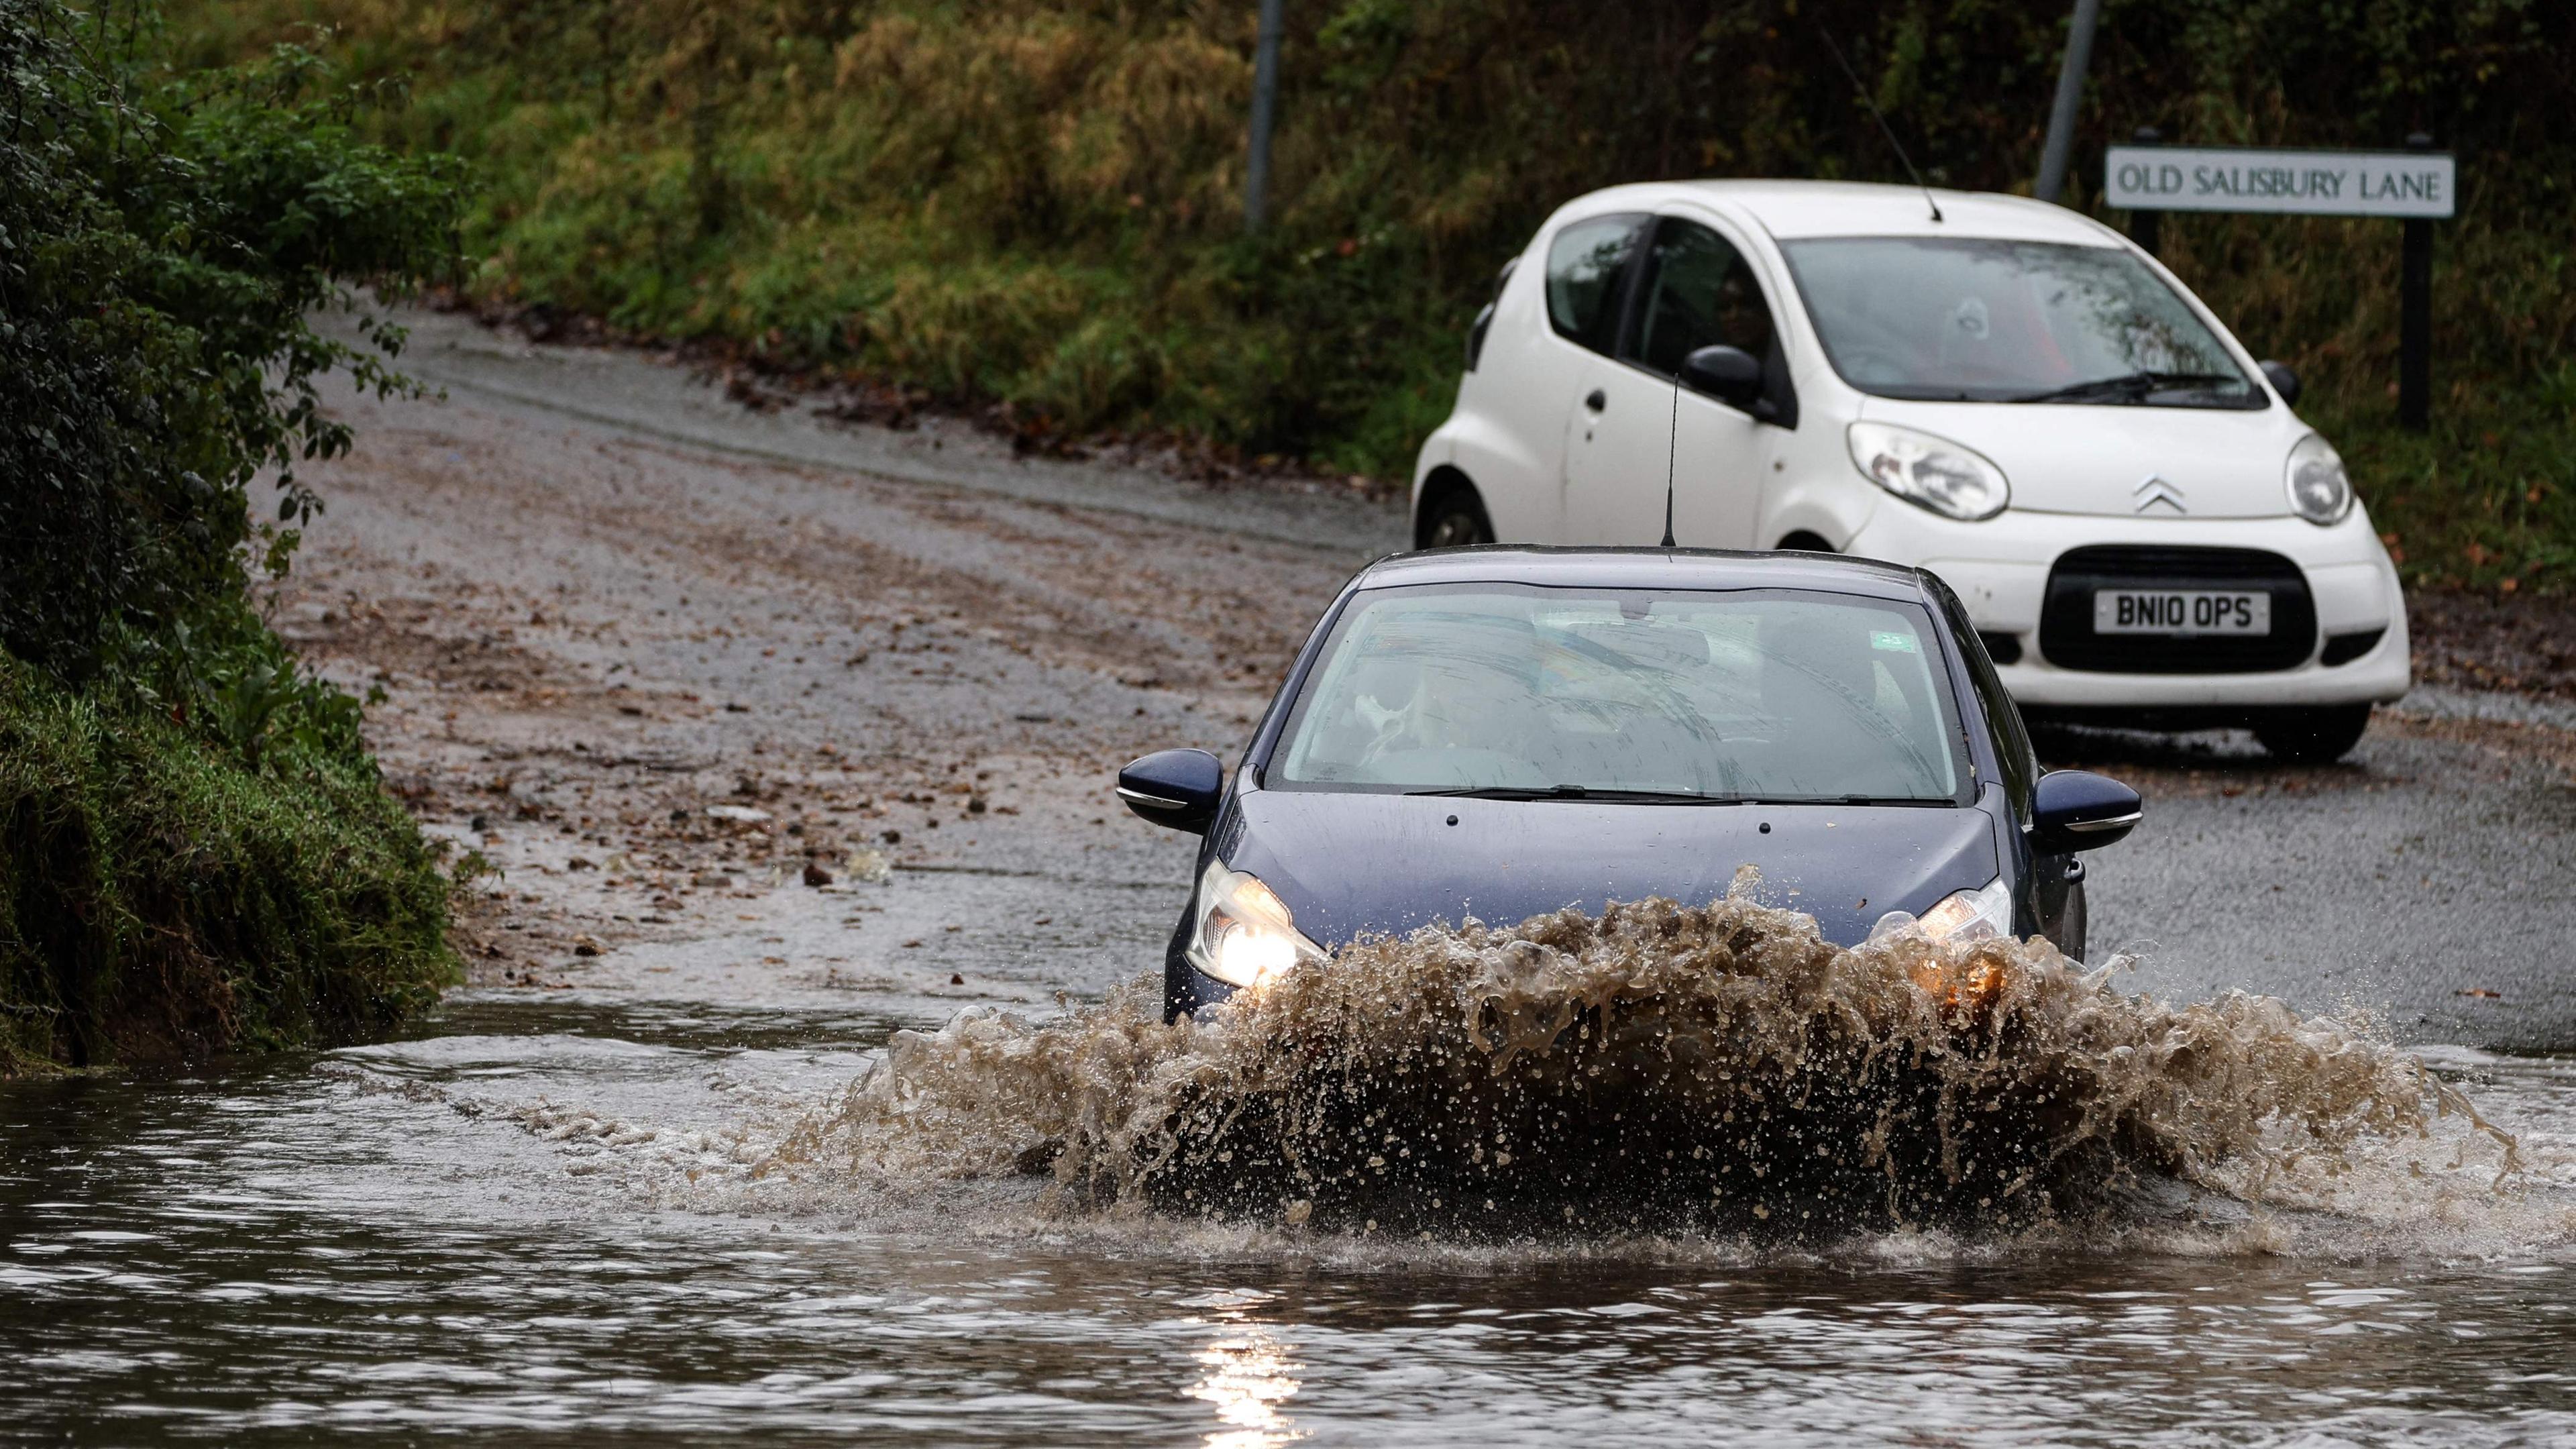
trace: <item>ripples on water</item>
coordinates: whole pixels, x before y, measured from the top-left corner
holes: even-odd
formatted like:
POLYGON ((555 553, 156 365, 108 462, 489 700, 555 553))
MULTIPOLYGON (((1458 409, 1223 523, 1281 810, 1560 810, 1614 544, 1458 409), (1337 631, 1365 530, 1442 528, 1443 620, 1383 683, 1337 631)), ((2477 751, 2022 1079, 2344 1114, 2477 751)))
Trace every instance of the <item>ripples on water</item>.
MULTIPOLYGON (((2576 1437, 2576 1293, 2569 1290, 2576 1063, 2437 1054, 2435 1064, 2521 1145, 2521 1172, 2498 1189, 2499 1148, 2367 1033, 2257 1009, 2121 1019, 2116 992, 2017 954, 1992 981, 1897 952, 1874 962, 1742 939, 1742 913, 1677 935, 1826 968, 1797 991, 1773 959, 1750 996, 1664 995, 1655 1013, 1596 1009, 1542 1033, 1651 927, 1562 929, 1544 958, 1497 932, 1382 961, 1428 1006, 1412 1015, 1313 983, 1266 1001, 1259 1031, 1169 1033, 1125 1002, 1030 1026, 986 1016, 879 1051, 894 1023, 462 994, 432 1037, 223 1074, 0 1085, 0 1438, 238 1442, 445 1429, 806 1442, 1502 1443, 1673 1442, 2391 1440, 2498 1443, 2576 1437), (1694 1210, 1648 1225, 1488 1223, 1419 1240, 1358 1217, 1430 1184, 1484 1178, 1473 1160, 1384 1177, 1345 1155, 1295 1190, 1268 1164, 1255 1197, 1158 1198, 1232 1182, 1214 1154, 1260 1144, 1220 1125, 1246 1095, 1307 1089, 1315 1113, 1270 1117, 1292 1133, 1390 1109, 1351 1082, 1415 1080, 1417 1102, 1518 1082, 1504 1098, 1472 1097, 1479 1144, 1514 1110, 1614 1075, 1615 1113, 1692 1089, 1693 1075, 1635 1071, 1651 1027, 1702 1031, 1744 1116, 1791 1101, 1801 1069, 1750 1049, 1819 1000, 1890 1008, 1804 1061, 1848 1075, 1854 1043, 1967 1041, 1965 1075, 1891 1058, 1893 1095, 1921 1107, 1923 1078, 2060 1098, 2070 1059, 2189 1036, 2198 1059, 2164 1071, 2236 1097, 2212 1104, 2120 1087, 2133 1136, 2089 1165, 2121 1180, 2075 1216, 1945 1214, 1938 1190, 1898 1199, 1900 1217, 1790 1242, 1694 1210), (2207 1053, 2233 1031, 2288 1032, 2261 1060, 2316 1079, 2263 1085, 2295 1122, 2242 1127, 2248 1082, 2207 1053), (1044 1071, 1089 1093, 1090 1118, 1035 1106, 1044 1071)), ((1825 1119, 1781 1109, 1760 1144, 1782 1159, 1825 1119)), ((2090 1143, 2081 1114, 2041 1118, 2055 1142, 2090 1143)), ((1584 1160, 1560 1143, 1535 1155, 1561 1177, 1584 1160)), ((1888 1158, 1938 1177, 1941 1157, 1888 1158)))

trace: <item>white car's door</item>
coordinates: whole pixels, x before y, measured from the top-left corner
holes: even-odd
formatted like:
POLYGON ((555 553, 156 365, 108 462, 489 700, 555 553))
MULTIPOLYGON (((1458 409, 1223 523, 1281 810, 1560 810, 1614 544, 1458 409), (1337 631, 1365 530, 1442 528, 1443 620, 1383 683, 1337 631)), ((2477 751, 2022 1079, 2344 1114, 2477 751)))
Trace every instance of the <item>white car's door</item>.
POLYGON ((1661 542, 1676 386, 1673 382, 1607 356, 1595 356, 1580 375, 1582 392, 1566 424, 1563 541, 1574 544, 1651 545, 1661 542))
POLYGON ((1754 533, 1768 474, 1787 433, 1775 423, 1796 421, 1772 311, 1758 276, 1738 246, 1717 229, 1696 219, 1661 217, 1648 256, 1631 350, 1639 365, 1664 376, 1677 373, 1689 353, 1714 344, 1735 347, 1765 365, 1764 417, 1684 388, 1678 398, 1675 428, 1674 535, 1685 546, 1743 548, 1763 546, 1754 533))
POLYGON ((1689 547, 1747 549, 1765 546, 1755 533, 1764 476, 1781 434, 1732 407, 1686 391, 1680 396, 1673 525, 1676 544, 1689 547))
POLYGON ((1744 548, 1758 546, 1754 530, 1766 475, 1783 432, 1745 411, 1675 385, 1672 380, 1691 351, 1714 345, 1735 346, 1778 371, 1772 315, 1757 278, 1735 245, 1710 226, 1684 217, 1657 218, 1611 356, 1596 357, 1566 435, 1566 540, 1574 543, 1655 544, 1663 537, 1669 468, 1673 537, 1684 546, 1744 548))

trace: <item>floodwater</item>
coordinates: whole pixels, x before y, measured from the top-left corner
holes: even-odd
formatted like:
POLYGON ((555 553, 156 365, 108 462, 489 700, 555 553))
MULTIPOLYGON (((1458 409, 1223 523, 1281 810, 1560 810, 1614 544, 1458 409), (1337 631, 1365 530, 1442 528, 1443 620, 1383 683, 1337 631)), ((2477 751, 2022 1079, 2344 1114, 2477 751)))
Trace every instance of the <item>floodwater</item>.
MULTIPOLYGON (((1785 1238, 1729 1224, 1400 1231, 1252 1212, 1210 1222, 1183 1206, 1068 1191, 1075 1172, 983 1175, 888 1145, 906 1122, 1023 1121, 991 1063, 1040 1056, 1097 1075, 1108 1042, 1151 1042, 1204 1087, 1224 1070, 1100 1005, 1043 1023, 973 1016, 938 1034, 855 1013, 727 1012, 576 991, 456 993, 416 1039, 222 1069, 0 1085, 0 1439, 118 1444, 353 1437, 1010 1444, 1856 1443, 2576 1443, 2576 1059, 2433 1052, 2428 1104, 2455 1088, 2516 1142, 2519 1172, 2495 1187, 2503 1149, 2457 1117, 2280 1160, 2320 1177, 2299 1193, 2228 1192, 2144 1175, 2074 1221, 1873 1223, 1785 1238), (917 1068, 899 1097, 931 1114, 885 1108, 888 1045, 917 1068)), ((2266 1047, 2264 1069, 2387 1088, 2413 1057, 2308 1031, 2299 1064, 2266 1047)), ((2128 1011, 2066 977, 2061 1005, 2128 1011)), ((1678 1090, 1679 1077, 1630 1084, 1630 1102, 1678 1090)))

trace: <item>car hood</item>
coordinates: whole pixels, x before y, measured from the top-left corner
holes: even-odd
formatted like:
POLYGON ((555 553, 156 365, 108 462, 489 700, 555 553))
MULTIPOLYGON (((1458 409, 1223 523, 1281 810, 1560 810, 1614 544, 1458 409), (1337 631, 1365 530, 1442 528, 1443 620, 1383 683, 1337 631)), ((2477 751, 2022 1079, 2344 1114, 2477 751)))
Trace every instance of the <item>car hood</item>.
POLYGON ((2284 407, 2248 410, 2090 404, 1935 403, 1870 398, 1861 410, 1868 419, 1922 429, 1976 449, 2005 471, 2015 510, 2159 519, 2287 517, 2285 466, 2290 448, 2310 430, 2284 407), (2174 502, 2160 502, 2152 478, 2167 484, 2174 502))
POLYGON ((1522 802, 1338 792, 1251 790, 1240 796, 1217 845, 1227 865, 1258 875, 1282 897, 1302 932, 1328 948, 1367 933, 1396 933, 1471 917, 1499 926, 1571 905, 1595 914, 1611 901, 1661 896, 1700 905, 1725 894, 1738 868, 1749 863, 1762 871, 1761 901, 1811 914, 1832 942, 1856 944, 1883 913, 1901 909, 1919 914, 1953 891, 1983 887, 2000 873, 1992 817, 1976 807, 1659 806, 1555 800, 1522 802))

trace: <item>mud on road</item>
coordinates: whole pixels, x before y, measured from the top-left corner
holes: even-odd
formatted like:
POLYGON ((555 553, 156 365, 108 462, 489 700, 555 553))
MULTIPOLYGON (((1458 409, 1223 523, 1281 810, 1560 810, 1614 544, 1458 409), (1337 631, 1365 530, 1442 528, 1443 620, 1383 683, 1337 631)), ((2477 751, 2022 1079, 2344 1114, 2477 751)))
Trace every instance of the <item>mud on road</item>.
POLYGON ((535 354, 446 318, 425 318, 422 374, 449 391, 444 404, 339 400, 363 441, 353 457, 314 470, 330 499, 291 580, 269 603, 281 630, 310 661, 353 687, 384 691, 368 723, 392 787, 431 830, 494 866, 459 933, 475 983, 779 1002, 854 992, 876 1007, 935 1014, 970 999, 1046 1002, 1057 989, 1091 994, 1150 962, 1186 871, 1186 847, 1115 812, 1102 783, 1118 763, 1150 747, 1239 742, 1321 605, 1395 520, 1385 508, 1346 503, 1316 541, 1226 534, 1227 497, 1161 477, 1135 479, 1178 501, 1167 517, 1046 495, 1043 475, 970 430, 877 434, 954 466, 1008 474, 1012 494, 748 451, 797 426, 740 412, 677 372, 628 355, 561 354, 576 378, 539 409, 474 386, 489 371, 535 354), (602 375, 637 425, 569 416, 559 409, 602 375), (717 446, 672 439, 696 402, 717 446))
MULTIPOLYGON (((335 399, 359 439, 350 457, 308 469, 330 505, 270 606, 285 636, 336 679, 386 692, 368 719, 390 783, 431 831, 492 862, 458 932, 475 984, 814 1009, 838 1003, 868 1017, 933 1024, 972 1000, 1039 1006, 1153 970, 1184 891, 1190 843, 1126 817, 1106 789, 1116 765, 1149 749, 1195 743, 1232 758, 1320 608, 1357 565, 1403 542, 1400 510, 1338 488, 1212 488, 1148 466, 1016 457, 1007 441, 935 416, 903 431, 834 422, 812 410, 748 411, 682 369, 634 352, 534 345, 456 317, 416 313, 405 367, 446 395, 436 403, 335 399)), ((2576 712, 2552 695, 2469 693, 2476 674, 2445 653, 2442 680, 2382 716, 2350 763, 2320 770, 2273 767, 2242 736, 2049 735, 2049 754, 2126 775, 2149 796, 2148 825, 2093 865, 2094 944, 2144 949, 2139 988, 2195 997, 2239 985, 2309 1009, 2365 1005, 2407 1039, 2533 1048, 2575 1044, 2576 712)))

